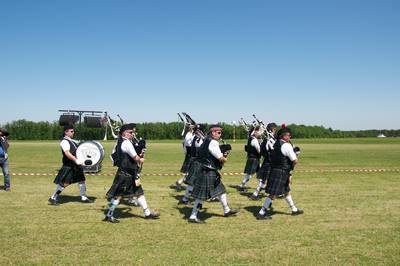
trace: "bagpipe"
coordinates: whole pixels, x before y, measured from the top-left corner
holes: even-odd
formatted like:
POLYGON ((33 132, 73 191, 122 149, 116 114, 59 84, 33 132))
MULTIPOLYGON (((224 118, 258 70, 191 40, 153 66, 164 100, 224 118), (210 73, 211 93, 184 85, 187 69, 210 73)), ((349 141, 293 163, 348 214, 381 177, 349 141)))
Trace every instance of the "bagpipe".
MULTIPOLYGON (((119 121, 115 120, 114 120, 109 116, 107 112, 105 112, 105 114, 103 118, 102 117, 101 122, 110 128, 111 132, 112 135, 114 139, 117 139, 118 137, 121 126, 124 124, 124 120, 121 118, 119 114, 117 114, 119 121)), ((105 134, 107 135, 107 129, 105 134)), ((106 139, 106 135, 105 138, 103 139, 106 139)))
POLYGON ((132 143, 133 141, 134 148, 136 152, 140 157, 144 157, 144 154, 146 150, 146 140, 142 138, 139 138, 139 140, 134 132, 132 143))
POLYGON ((247 132, 249 133, 250 129, 250 125, 247 123, 246 122, 243 118, 240 118, 239 123, 246 131, 247 132))
POLYGON ((223 142, 224 143, 219 145, 220 149, 224 156, 225 157, 227 157, 231 150, 232 150, 232 146, 229 144, 227 144, 223 142))
MULTIPOLYGON (((120 129, 123 124, 125 124, 124 121, 118 113, 117 116, 119 120, 120 121, 114 120, 106 113, 102 121, 108 125, 111 130, 111 133, 115 140, 116 139, 118 138, 120 129)), ((138 138, 136 134, 137 133, 133 133, 133 137, 132 141, 134 145, 135 150, 138 155, 143 154, 146 149, 146 141, 142 138, 138 138)))
POLYGON ((251 115, 254 117, 255 121, 252 123, 259 127, 262 131, 263 138, 264 137, 268 138, 268 131, 267 127, 262 120, 260 120, 254 115, 256 114, 251 115))
POLYGON ((181 135, 184 136, 188 129, 191 128, 194 130, 194 134, 201 138, 201 139, 205 139, 206 134, 204 133, 201 125, 195 122, 189 114, 185 112, 182 112, 182 114, 178 113, 178 116, 181 121, 184 125, 181 135), (184 120, 182 116, 183 115, 185 119, 184 120))
POLYGON ((183 130, 182 131, 181 136, 184 136, 186 129, 186 123, 184 119, 182 117, 180 113, 177 113, 180 121, 184 124, 183 130))
MULTIPOLYGON (((145 139, 139 138, 137 138, 136 133, 133 133, 133 137, 132 141, 134 148, 136 152, 139 157, 144 158, 145 153, 146 149, 146 143, 145 139)), ((139 161, 137 164, 139 169, 138 169, 136 177, 136 179, 139 179, 141 176, 141 172, 143 167, 143 163, 139 163, 139 161)))

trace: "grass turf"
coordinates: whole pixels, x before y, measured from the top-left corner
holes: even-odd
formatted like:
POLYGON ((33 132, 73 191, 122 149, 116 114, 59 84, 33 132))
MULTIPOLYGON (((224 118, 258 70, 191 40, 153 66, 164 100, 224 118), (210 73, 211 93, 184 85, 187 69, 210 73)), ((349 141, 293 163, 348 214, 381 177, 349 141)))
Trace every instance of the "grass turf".
MULTIPOLYGON (((350 140, 320 141, 294 140, 302 149, 300 163, 294 174, 292 194, 296 204, 305 211, 304 215, 292 217, 285 200, 275 200, 274 205, 276 212, 271 221, 258 221, 254 217, 264 201, 252 201, 231 187, 241 182, 242 176, 223 176, 223 181, 228 191, 228 202, 233 207, 239 207, 241 211, 236 217, 223 218, 220 203, 205 203, 199 217, 205 220, 206 224, 200 225, 186 223, 192 206, 177 205, 178 199, 184 194, 168 188, 179 176, 145 176, 142 181, 149 206, 161 213, 161 220, 144 220, 142 209, 121 204, 115 213, 121 220, 120 224, 101 223, 107 204, 104 196, 112 182, 113 176, 87 176, 88 195, 95 198, 95 204, 83 204, 79 202, 79 192, 77 184, 67 188, 60 197, 61 205, 56 207, 47 205, 47 199, 54 190, 53 176, 12 176, 12 192, 0 191, 0 202, 2 209, 0 224, 0 248, 2 255, 1 264, 126 264, 130 265, 247 264, 376 264, 395 265, 400 262, 400 198, 399 175, 400 141, 396 139, 382 140, 369 139, 360 141, 350 140), (376 168, 390 169, 394 171, 377 173, 334 172, 339 169, 371 169, 376 168), (320 172, 307 172, 307 170, 320 170, 320 172)), ((57 142, 12 142, 10 152, 10 168, 12 172, 55 173, 60 166, 61 156, 57 142)), ((150 141, 143 173, 177 173, 183 160, 182 148, 178 142, 156 142, 150 141)), ((242 172, 245 160, 243 142, 235 143, 224 172, 242 172)), ((108 157, 114 142, 105 142, 106 153, 102 173, 115 173, 108 157)), ((252 192, 256 185, 254 178, 249 183, 252 192)))

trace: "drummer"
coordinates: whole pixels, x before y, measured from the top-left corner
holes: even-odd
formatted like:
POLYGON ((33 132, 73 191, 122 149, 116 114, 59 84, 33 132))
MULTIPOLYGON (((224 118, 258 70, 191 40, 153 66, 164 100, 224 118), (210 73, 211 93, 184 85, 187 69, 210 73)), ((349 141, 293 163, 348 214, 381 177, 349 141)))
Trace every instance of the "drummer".
POLYGON ((62 166, 53 182, 57 185, 57 186, 55 191, 48 200, 50 205, 59 205, 58 197, 65 188, 71 184, 78 183, 82 203, 93 203, 93 201, 88 198, 86 194, 86 190, 85 177, 83 171, 82 166, 84 162, 77 159, 76 154, 76 150, 78 146, 78 142, 72 139, 74 135, 74 129, 73 125, 65 125, 64 130, 63 137, 60 143, 62 154, 62 166))

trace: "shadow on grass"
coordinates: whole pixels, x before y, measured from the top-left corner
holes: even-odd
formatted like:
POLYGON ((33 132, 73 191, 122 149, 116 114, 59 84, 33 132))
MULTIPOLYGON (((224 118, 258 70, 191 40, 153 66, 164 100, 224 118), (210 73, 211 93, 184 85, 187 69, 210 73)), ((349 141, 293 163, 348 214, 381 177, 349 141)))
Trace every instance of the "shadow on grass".
MULTIPOLYGON (((198 213, 197 217, 201 220, 205 221, 210 218, 214 216, 215 217, 224 217, 224 216, 220 214, 210 213, 207 212, 207 208, 205 208, 203 207, 198 213)), ((179 206, 175 208, 183 215, 182 219, 187 220, 188 220, 190 216, 192 211, 192 207, 186 206, 181 207, 179 206)))
POLYGON ((122 198, 120 202, 120 204, 126 205, 131 207, 140 208, 140 206, 137 202, 137 204, 130 202, 130 199, 128 198, 122 198))
MULTIPOLYGON (((254 194, 252 193, 256 190, 249 190, 252 188, 248 187, 244 187, 244 191, 238 191, 240 195, 246 197, 251 200, 254 200, 250 197, 254 194)), ((259 197, 254 201, 258 201, 261 200, 264 195, 261 194, 261 191, 259 197)), ((237 188, 240 186, 236 185, 230 185, 229 187, 233 188, 237 190, 237 188)))
MULTIPOLYGON (((58 202, 60 205, 63 204, 70 202, 81 202, 81 196, 62 195, 61 194, 58 198, 58 202)), ((88 197, 91 201, 95 202, 97 198, 95 197, 88 197)))
MULTIPOLYGON (((248 206, 244 207, 245 210, 253 214, 254 217, 256 217, 258 213, 262 206, 256 205, 258 206, 248 206)), ((271 210, 268 210, 268 213, 272 216, 277 214, 280 215, 291 215, 291 213, 284 212, 280 211, 277 211, 272 208, 271 210)))
MULTIPOLYGON (((229 185, 229 187, 237 190, 239 187, 239 185, 229 185)), ((246 187, 245 187, 246 189, 248 188, 246 187)))
POLYGON ((242 195, 246 195, 250 193, 250 194, 252 193, 248 191, 252 188, 246 186, 244 187, 240 190, 239 191, 240 186, 238 185, 229 185, 229 187, 234 189, 240 193, 242 195))
MULTIPOLYGON (((183 215, 182 219, 187 220, 188 220, 191 214, 194 202, 194 200, 191 196, 188 204, 183 204, 182 201, 183 197, 184 199, 184 195, 178 195, 170 193, 170 197, 172 197, 176 199, 178 203, 178 205, 174 208, 176 209, 183 215)), ((208 213, 206 208, 204 208, 204 204, 220 203, 219 202, 218 198, 214 198, 203 202, 203 207, 198 213, 198 218, 201 220, 205 221, 210 218, 214 216, 219 217, 224 217, 224 215, 212 213, 208 213)))
POLYGON ((174 190, 178 192, 183 191, 187 190, 186 189, 186 186, 182 185, 179 187, 176 186, 176 184, 171 184, 169 187, 169 188, 174 190))
MULTIPOLYGON (((190 196, 189 201, 189 202, 190 203, 186 204, 181 203, 184 201, 182 201, 184 197, 184 195, 176 195, 170 194, 171 197, 175 198, 178 202, 178 204, 183 205, 190 205, 194 203, 194 200, 192 196, 190 196)), ((204 202, 209 203, 213 203, 218 202, 219 204, 219 200, 217 198, 214 198, 210 199, 204 202)))
MULTIPOLYGON (((138 218, 145 219, 145 217, 143 216, 131 213, 132 209, 131 207, 119 207, 117 206, 114 211, 114 212, 113 216, 118 219, 133 218, 138 218)), ((101 210, 103 211, 104 215, 106 215, 108 210, 108 208, 102 208, 101 210)))
MULTIPOLYGON (((182 207, 176 207, 183 216, 182 218, 185 220, 188 220, 190 216, 192 211, 192 207, 186 206, 182 207)), ((198 215, 197 215, 199 219, 205 221, 213 216, 217 216, 219 215, 212 214, 207 212, 207 208, 202 208, 198 213, 198 215)))
POLYGON ((258 213, 261 207, 262 206, 256 205, 258 206, 248 206, 244 207, 245 210, 253 214, 253 215, 255 218, 258 213))
POLYGON ((174 198, 180 203, 181 203, 183 198, 184 198, 184 195, 174 195, 170 194, 170 196, 174 198))

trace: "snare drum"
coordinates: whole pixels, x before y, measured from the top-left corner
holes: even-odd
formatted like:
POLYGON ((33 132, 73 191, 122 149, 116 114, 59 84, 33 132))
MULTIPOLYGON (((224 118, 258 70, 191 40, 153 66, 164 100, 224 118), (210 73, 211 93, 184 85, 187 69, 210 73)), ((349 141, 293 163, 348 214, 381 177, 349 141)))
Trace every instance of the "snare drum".
POLYGON ((76 151, 76 156, 79 160, 84 162, 83 165, 87 167, 96 166, 100 165, 105 155, 103 146, 98 142, 96 141, 85 141, 81 143, 80 143, 76 151))

